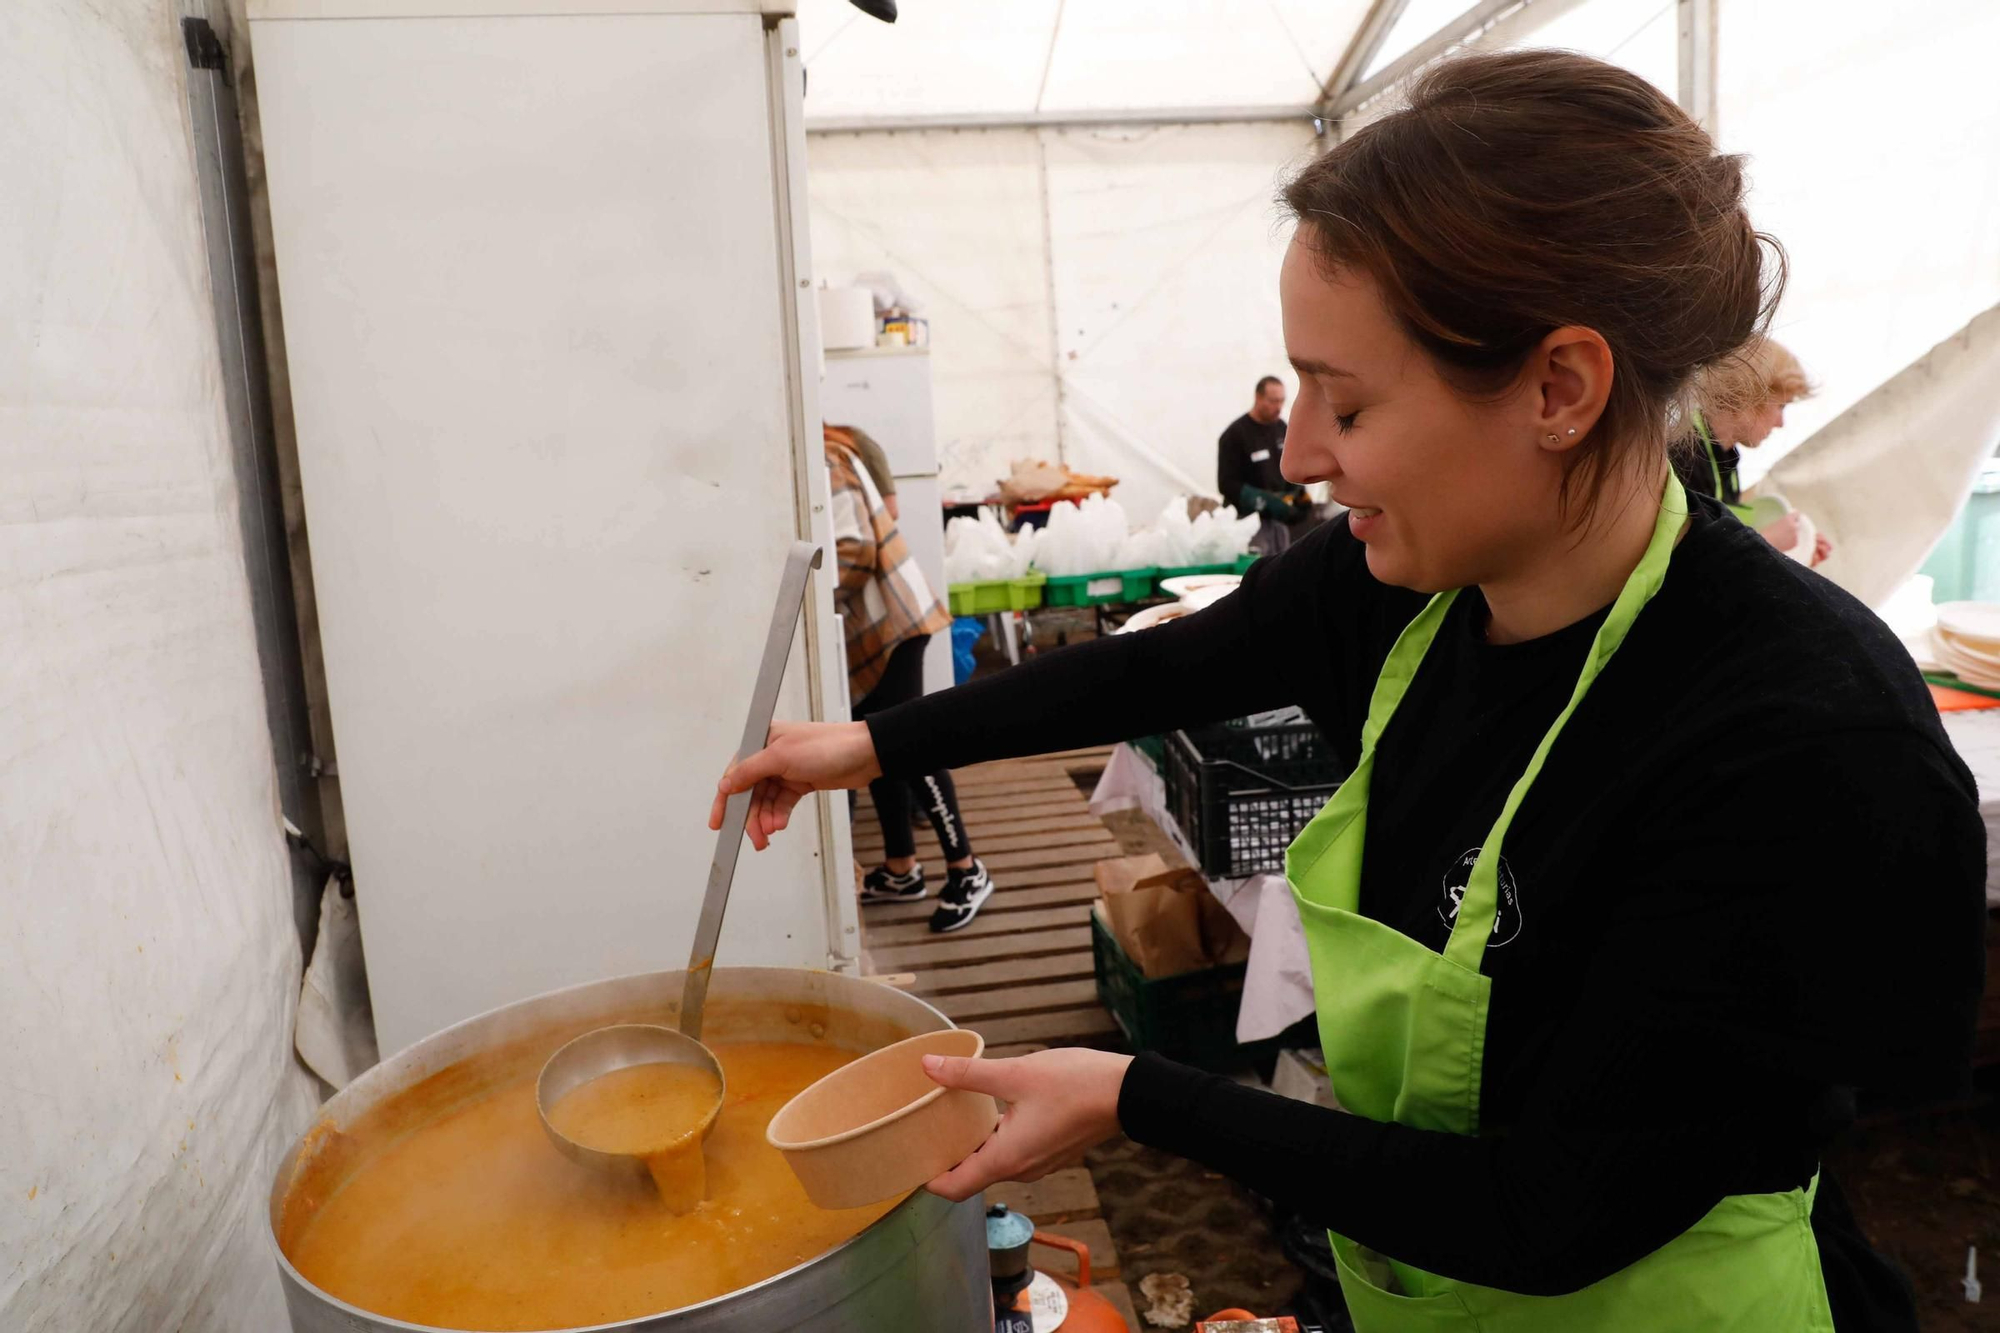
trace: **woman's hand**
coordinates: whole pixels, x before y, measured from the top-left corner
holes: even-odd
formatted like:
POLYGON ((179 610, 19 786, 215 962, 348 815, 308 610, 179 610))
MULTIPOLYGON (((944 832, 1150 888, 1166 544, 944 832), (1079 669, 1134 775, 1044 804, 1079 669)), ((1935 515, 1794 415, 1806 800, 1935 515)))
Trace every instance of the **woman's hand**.
POLYGON ((1064 1048, 997 1060, 929 1056, 924 1059, 925 1072, 941 1086, 987 1093, 1008 1104, 998 1128, 970 1158, 927 1184, 931 1191, 955 1202, 969 1198, 998 1181, 1033 1181, 1056 1169, 1078 1164, 1089 1149, 1119 1133, 1118 1098, 1131 1056, 1080 1048, 1064 1048))
POLYGON ((720 831, 727 797, 746 790, 753 791, 746 831, 755 850, 767 848, 772 835, 787 826, 791 811, 802 797, 815 790, 858 788, 882 774, 866 722, 841 723, 772 723, 766 748, 730 766, 722 778, 710 813, 709 828, 720 831))
POLYGON ((1815 533, 1815 547, 1811 562, 1812 567, 1816 567, 1827 559, 1834 549, 1830 540, 1824 533, 1815 533))

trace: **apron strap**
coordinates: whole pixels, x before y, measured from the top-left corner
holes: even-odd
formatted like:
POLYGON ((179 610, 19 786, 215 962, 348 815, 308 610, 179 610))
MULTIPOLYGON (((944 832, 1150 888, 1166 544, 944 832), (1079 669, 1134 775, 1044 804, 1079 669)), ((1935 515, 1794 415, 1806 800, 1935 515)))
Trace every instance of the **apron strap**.
POLYGON ((1710 466, 1713 481, 1715 498, 1727 504, 1728 498, 1725 493, 1717 452, 1717 443, 1702 414, 1697 410, 1690 413, 1690 419, 1703 445, 1704 455, 1710 466))
POLYGON ((1362 754, 1372 752, 1419 668, 1444 619, 1460 590, 1452 589, 1434 595, 1419 614, 1402 630, 1378 674, 1362 734, 1362 754))
POLYGON ((1562 730, 1601 671, 1624 640, 1641 611, 1663 584, 1676 541, 1689 514, 1686 493, 1671 469, 1647 551, 1623 587, 1603 625, 1599 628, 1569 701, 1543 737, 1527 767, 1512 788, 1500 814, 1479 851, 1445 950, 1447 959, 1477 973, 1498 915, 1498 868, 1504 835, 1562 730))

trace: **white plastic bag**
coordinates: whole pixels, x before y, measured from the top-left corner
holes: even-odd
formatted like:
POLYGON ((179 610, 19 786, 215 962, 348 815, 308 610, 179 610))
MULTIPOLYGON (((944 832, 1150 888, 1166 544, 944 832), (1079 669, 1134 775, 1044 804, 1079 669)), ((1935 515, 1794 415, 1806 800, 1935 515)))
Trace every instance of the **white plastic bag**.
POLYGON ((1081 505, 1066 501, 1055 505, 1035 546, 1034 566, 1050 576, 1065 577, 1129 568, 1118 563, 1130 532, 1125 512, 1119 504, 1098 494, 1086 498, 1081 505))
POLYGON ((1250 540, 1261 527, 1261 521, 1255 513, 1239 519, 1232 508, 1224 508, 1198 516, 1190 526, 1190 565, 1229 564, 1248 551, 1250 540))
POLYGON ((1120 570, 1137 570, 1155 568, 1162 564, 1161 553, 1164 546, 1163 534, 1153 529, 1143 529, 1127 535, 1117 551, 1112 568, 1120 570))
POLYGON ((1192 521, 1188 517, 1185 497, 1177 497, 1166 505, 1153 525, 1158 567, 1180 568, 1231 563, 1249 550, 1251 540, 1260 528, 1261 520, 1254 514, 1239 518, 1233 508, 1227 506, 1199 514, 1192 521))
POLYGON ((945 571, 948 584, 1019 578, 1025 574, 1035 549, 1035 532, 1030 528, 1010 538, 990 510, 982 510, 977 518, 953 518, 945 527, 945 571))

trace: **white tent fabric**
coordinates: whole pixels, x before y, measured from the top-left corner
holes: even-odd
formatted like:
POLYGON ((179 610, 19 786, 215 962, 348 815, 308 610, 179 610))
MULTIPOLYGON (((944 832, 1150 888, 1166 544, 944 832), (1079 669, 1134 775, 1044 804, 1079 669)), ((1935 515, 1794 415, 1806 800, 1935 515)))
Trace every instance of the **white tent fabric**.
POLYGON ((1216 435, 1249 404, 1258 377, 1286 372, 1276 297, 1276 270, 1286 237, 1273 200, 1284 173, 1312 149, 1312 130, 1303 123, 814 135, 808 149, 815 268, 836 283, 875 269, 893 272, 930 319, 941 466, 945 484, 985 494, 1015 458, 1042 457, 1123 479, 1118 497, 1132 516, 1149 516, 1176 493, 1213 490, 1216 435))
POLYGON ((2000 97, 1992 92, 1992 53, 2000 48, 2000 7, 1987 0, 1923 0, 1825 9, 1752 0, 1719 0, 1719 119, 1723 147, 1750 154, 1753 216, 1790 252, 1792 277, 1774 329, 1822 386, 1817 396, 1788 408, 1786 427, 1746 459, 1745 479, 1754 480, 1797 444, 2000 299, 2000 97))
MULTIPOLYGON (((815 134, 809 150, 816 267, 837 283, 869 269, 890 269, 929 304, 945 482, 983 492, 1014 457, 1039 455, 1126 479, 1120 498, 1138 515, 1171 491, 1213 486, 1213 435, 1241 409, 1242 384, 1279 362, 1274 275, 1282 238, 1263 202, 1312 147, 1309 121, 1287 124, 815 134)), ((1988 52, 2000 44, 2000 7, 1978 0, 1925 0, 1824 11, 1766 0, 1719 0, 1716 109, 1723 147, 1751 155, 1753 216, 1789 248, 1793 278, 1776 328, 1825 386, 1745 468, 1752 481, 1801 440, 2000 297, 2000 99, 1977 97, 1988 52)), ((1366 10, 1360 3, 1140 4, 907 5, 893 29, 861 16, 842 0, 805 0, 802 16, 811 79, 807 118, 1298 104, 1330 73, 1366 10)), ((1464 43, 1472 49, 1557 45, 1621 63, 1671 93, 1678 88, 1677 6, 1667 0, 1531 0, 1464 43)), ((1377 71, 1465 8, 1461 0, 1413 0, 1369 68, 1377 71)), ((1397 104, 1391 92, 1347 117, 1346 133, 1397 104)))
MULTIPOLYGON (((1677 27, 1678 5, 1660 0, 1593 0, 1564 8, 1549 6, 1540 22, 1510 39, 1505 45, 1548 47, 1579 51, 1620 66, 1645 78, 1672 98, 1677 93, 1679 48, 1677 27)), ((1536 17, 1532 6, 1525 17, 1536 17)))
POLYGON ((811 226, 815 270, 839 284, 868 271, 890 271, 922 306, 931 327, 935 402, 941 470, 946 484, 988 488, 1016 457, 1054 458, 1056 398, 1039 134, 1021 130, 913 134, 815 136, 809 143, 811 226))
POLYGON ((809 78, 807 118, 897 114, 985 113, 1186 107, 1310 105, 1367 12, 1367 0, 1086 0, 1013 0, 1009 3, 975 3, 970 0, 906 0, 893 27, 863 15, 844 0, 800 0, 799 23, 809 78))
MULTIPOLYGON (((1477 33, 1468 35, 1450 53, 1520 49, 1530 47, 1571 50, 1613 63, 1645 78, 1671 97, 1677 96, 1679 77, 1678 8, 1671 0, 1531 0, 1524 7, 1502 12, 1477 33)), ((1465 10, 1458 0, 1412 0, 1366 73, 1372 76, 1465 10)), ((1348 135, 1401 104, 1402 88, 1392 86, 1341 118, 1341 132, 1348 135)))
POLYGON ((1081 472, 1122 477, 1118 496, 1133 518, 1150 518, 1174 494, 1214 491, 1217 435, 1250 405, 1257 379, 1269 373, 1287 377, 1275 277, 1289 233, 1274 202, 1278 183, 1292 163, 1311 152, 1312 136, 1303 126, 1263 124, 1064 132, 1046 137, 1058 355, 1062 369, 1061 430, 1065 460, 1081 472))
MULTIPOLYGON (((1014 458, 1041 457, 1122 479, 1118 497, 1134 517, 1149 517, 1174 493, 1214 492, 1215 436, 1246 407, 1257 377, 1287 372, 1276 295, 1276 272, 1288 234, 1273 201, 1283 178, 1311 157, 1316 139, 1305 120, 1241 124, 814 134, 808 148, 815 268, 836 284, 873 269, 895 273, 930 318, 942 473, 947 487, 985 494, 1014 458)), ((1337 63, 1366 5, 1217 4, 966 7, 907 5, 893 29, 860 16, 842 0, 807 1, 801 19, 809 65, 808 118, 1308 103, 1337 63), (1281 59, 1290 40, 1312 69, 1281 59)), ((1672 7, 1655 0, 1540 0, 1474 41, 1483 47, 1546 40, 1621 61, 1671 91, 1677 75, 1672 7)), ((1414 0, 1373 64, 1380 67, 1465 6, 1414 0)), ((1385 96, 1352 124, 1395 104, 1385 96)))
POLYGON ((276 1154, 312 1113, 316 1089, 289 1054, 300 961, 238 521, 181 75, 185 62, 171 7, 16 0, 0 19, 0 165, 8 185, 0 217, 0 571, 0 889, 7 925, 0 933, 0 1201, 0 1325, 12 1333, 190 1330, 262 1333, 285 1326, 282 1302, 261 1223, 276 1154))
POLYGON ((1784 459, 1770 473, 1764 486, 1806 513, 1835 542, 1835 551, 1820 571, 1872 606, 1881 607, 1916 571, 1959 510, 1981 466, 2000 446, 2000 305, 1989 310, 1854 405, 1784 459))

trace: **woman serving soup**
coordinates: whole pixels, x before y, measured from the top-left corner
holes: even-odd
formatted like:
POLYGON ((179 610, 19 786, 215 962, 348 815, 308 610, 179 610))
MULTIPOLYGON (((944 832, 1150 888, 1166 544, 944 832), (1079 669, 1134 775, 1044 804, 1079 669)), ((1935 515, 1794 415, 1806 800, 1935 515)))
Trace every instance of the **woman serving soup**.
POLYGON ((1307 167, 1283 192, 1297 226, 1280 274, 1285 340, 1301 383, 1282 468, 1292 482, 1327 481, 1348 515, 1254 566, 1231 598, 1146 634, 1106 638, 853 723, 774 725, 767 748, 730 768, 721 791, 755 790, 749 837, 762 848, 808 791, 1141 735, 1297 704, 1354 764, 1351 777, 1289 848, 1286 870, 1304 924, 1335 1111, 1266 1094, 1159 1059, 1076 1049, 935 1065, 937 1082, 991 1092, 1012 1108, 984 1148, 930 1186, 952 1199, 1050 1170, 1117 1132, 1208 1165, 1328 1226, 1356 1329, 1391 1330, 1850 1330, 1916 1327, 1907 1290, 1863 1241, 1819 1163, 1860 1088, 1929 1092, 1962 1075, 1981 974, 1984 844, 1972 785, 1909 658, 1875 616, 1675 479, 1667 454, 1676 404, 1692 378, 1761 334, 1783 271, 1745 216, 1741 164, 1643 79, 1579 55, 1525 52, 1456 59, 1419 80, 1408 108, 1370 125, 1307 167), (1755 794, 1757 818, 1718 814, 1738 794, 1755 794))

